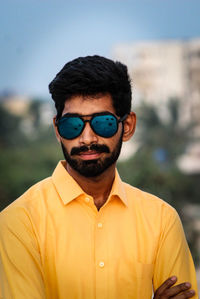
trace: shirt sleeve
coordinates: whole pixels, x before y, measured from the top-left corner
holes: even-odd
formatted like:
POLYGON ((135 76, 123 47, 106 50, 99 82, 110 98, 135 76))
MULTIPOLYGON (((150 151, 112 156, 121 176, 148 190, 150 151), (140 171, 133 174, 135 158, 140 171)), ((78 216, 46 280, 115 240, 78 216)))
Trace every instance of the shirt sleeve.
POLYGON ((198 292, 197 287, 196 274, 194 264, 185 236, 181 222, 179 217, 175 210, 173 209, 164 216, 165 220, 162 222, 164 223, 160 238, 155 264, 154 271, 153 286, 155 291, 167 278, 174 275, 177 276, 178 280, 176 284, 179 284, 183 282, 190 282, 197 295, 191 298, 198 299, 198 292))
POLYGON ((0 298, 13 299, 41 299, 45 298, 45 289, 39 248, 37 240, 31 221, 27 212, 24 208, 17 207, 5 210, 0 214, 0 298))

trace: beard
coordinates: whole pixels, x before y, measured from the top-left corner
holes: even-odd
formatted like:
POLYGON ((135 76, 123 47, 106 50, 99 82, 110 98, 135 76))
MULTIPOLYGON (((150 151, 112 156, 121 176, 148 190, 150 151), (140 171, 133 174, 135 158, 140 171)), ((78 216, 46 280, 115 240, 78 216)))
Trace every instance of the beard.
POLYGON ((62 142, 61 143, 62 150, 66 161, 71 167, 81 175, 87 177, 95 177, 100 175, 101 174, 112 165, 116 162, 120 154, 122 145, 122 134, 115 148, 112 153, 108 147, 109 146, 97 144, 93 144, 90 146, 86 146, 76 147, 72 148, 70 155, 62 142), (87 150, 92 150, 101 153, 105 152, 110 154, 110 156, 100 159, 102 158, 91 160, 82 160, 77 158, 73 158, 73 155, 78 155, 79 153, 89 151, 87 150))

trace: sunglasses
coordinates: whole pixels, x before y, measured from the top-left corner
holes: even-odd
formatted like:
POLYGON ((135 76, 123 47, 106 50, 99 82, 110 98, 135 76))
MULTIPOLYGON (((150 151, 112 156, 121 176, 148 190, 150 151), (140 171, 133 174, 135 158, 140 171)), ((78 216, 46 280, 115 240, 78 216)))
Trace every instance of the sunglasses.
POLYGON ((119 123, 124 121, 126 119, 127 115, 127 114, 122 117, 123 118, 118 119, 114 114, 107 112, 104 112, 100 113, 96 113, 91 115, 87 115, 81 116, 78 114, 74 114, 68 113, 62 116, 60 119, 56 120, 56 125, 58 129, 60 136, 66 139, 72 139, 76 138, 81 135, 85 127, 86 122, 89 122, 90 125, 95 134, 96 134, 102 137, 107 138, 114 136, 117 132, 119 123), (84 117, 92 117, 88 120, 84 120, 83 116, 84 117))

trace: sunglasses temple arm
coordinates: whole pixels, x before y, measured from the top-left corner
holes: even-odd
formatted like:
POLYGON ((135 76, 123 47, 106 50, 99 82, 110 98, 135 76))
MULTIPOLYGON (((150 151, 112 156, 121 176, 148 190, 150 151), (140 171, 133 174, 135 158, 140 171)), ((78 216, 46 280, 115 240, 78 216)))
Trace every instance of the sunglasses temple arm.
POLYGON ((122 122, 127 118, 128 114, 125 114, 121 119, 120 117, 119 122, 122 122))

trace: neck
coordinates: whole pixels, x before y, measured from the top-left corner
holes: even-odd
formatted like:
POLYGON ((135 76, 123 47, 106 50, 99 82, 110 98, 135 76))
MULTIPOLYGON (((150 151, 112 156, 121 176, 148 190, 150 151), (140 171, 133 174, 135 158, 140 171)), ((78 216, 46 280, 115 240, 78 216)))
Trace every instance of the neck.
POLYGON ((81 175, 72 168, 71 168, 69 164, 66 164, 66 169, 68 172, 76 181, 83 190, 84 192, 93 197, 94 203, 96 206, 98 210, 102 207, 107 200, 110 193, 115 176, 115 168, 116 164, 111 165, 109 168, 100 175, 96 177, 85 177, 81 175))

